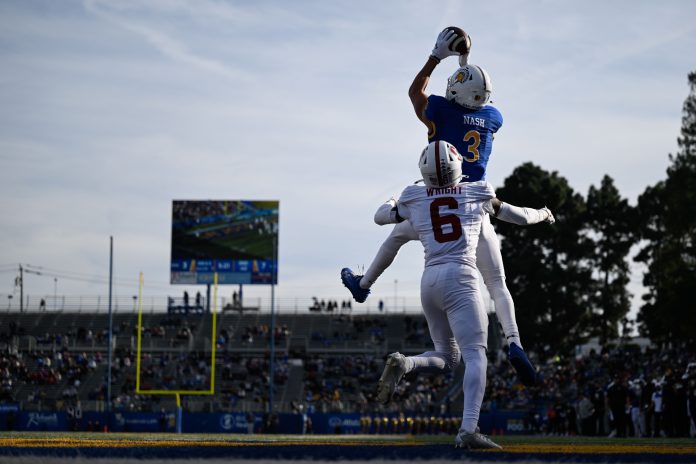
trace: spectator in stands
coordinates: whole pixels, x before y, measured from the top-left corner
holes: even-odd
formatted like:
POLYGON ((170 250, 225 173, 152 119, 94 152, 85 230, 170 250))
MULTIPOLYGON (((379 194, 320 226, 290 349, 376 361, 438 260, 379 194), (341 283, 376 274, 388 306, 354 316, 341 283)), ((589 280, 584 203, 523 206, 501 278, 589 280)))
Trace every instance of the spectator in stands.
POLYGON ((628 391, 625 374, 616 374, 613 381, 607 387, 607 400, 611 416, 612 431, 609 436, 626 437, 626 410, 628 399, 628 391))

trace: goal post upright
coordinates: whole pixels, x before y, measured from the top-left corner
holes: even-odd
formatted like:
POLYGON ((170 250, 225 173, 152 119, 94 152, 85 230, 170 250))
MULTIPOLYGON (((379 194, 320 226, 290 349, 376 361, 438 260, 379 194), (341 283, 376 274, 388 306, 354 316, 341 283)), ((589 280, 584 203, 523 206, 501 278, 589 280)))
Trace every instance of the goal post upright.
POLYGON ((143 390, 141 387, 141 368, 142 346, 142 294, 144 282, 142 271, 139 278, 138 319, 138 326, 136 360, 136 393, 144 395, 174 395, 176 402, 176 433, 182 433, 182 416, 183 410, 181 400, 181 395, 214 395, 215 389, 216 338, 217 326, 216 318, 217 308, 218 273, 214 273, 214 296, 212 308, 211 351, 210 386, 209 390, 165 390, 151 389, 143 390))

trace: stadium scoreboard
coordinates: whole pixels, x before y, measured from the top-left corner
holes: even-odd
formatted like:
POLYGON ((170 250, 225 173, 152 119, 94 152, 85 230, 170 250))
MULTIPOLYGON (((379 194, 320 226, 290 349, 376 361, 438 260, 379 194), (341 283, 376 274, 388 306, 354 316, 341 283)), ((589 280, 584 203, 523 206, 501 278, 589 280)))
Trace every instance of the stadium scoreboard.
POLYGON ((279 201, 237 200, 174 200, 172 204, 172 228, 170 278, 171 284, 212 284, 216 272, 219 284, 277 284, 279 201))

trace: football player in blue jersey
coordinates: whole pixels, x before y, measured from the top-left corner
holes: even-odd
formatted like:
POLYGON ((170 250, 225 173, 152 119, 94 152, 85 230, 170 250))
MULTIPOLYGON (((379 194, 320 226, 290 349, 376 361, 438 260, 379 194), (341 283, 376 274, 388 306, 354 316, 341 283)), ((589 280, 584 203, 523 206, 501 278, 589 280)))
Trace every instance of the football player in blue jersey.
MULTIPOLYGON (((486 72, 480 66, 468 64, 468 53, 459 57, 460 66, 448 80, 445 97, 425 93, 432 72, 443 59, 459 54, 450 49, 450 45, 456 38, 452 31, 446 29, 439 35, 432 53, 410 86, 409 96, 417 116, 427 127, 429 141, 444 140, 455 146, 463 158, 462 169, 464 182, 471 182, 485 179, 486 167, 491 154, 493 135, 502 127, 503 117, 495 107, 488 105, 492 90, 491 80, 486 72)), ((528 386, 534 385, 536 381, 536 371, 523 349, 515 317, 514 303, 505 282, 505 275, 499 241, 487 215, 483 221, 476 254, 476 263, 495 305, 495 309, 509 345, 509 358, 522 383, 528 386)), ((356 275, 348 268, 344 268, 341 273, 342 281, 358 302, 364 302, 372 285, 393 261, 400 247, 407 242, 419 238, 407 220, 396 225, 379 250, 373 261, 363 276, 356 275)), ((487 212, 502 220, 521 225, 527 225, 542 222, 553 223, 555 219, 548 208, 536 209, 517 207, 494 198, 487 206, 487 212)), ((379 225, 393 222, 395 200, 391 199, 376 211, 375 220, 379 225)), ((388 372, 386 368, 383 376, 386 386, 380 385, 380 401, 388 402, 396 384, 387 380, 400 377, 398 372, 388 372)))

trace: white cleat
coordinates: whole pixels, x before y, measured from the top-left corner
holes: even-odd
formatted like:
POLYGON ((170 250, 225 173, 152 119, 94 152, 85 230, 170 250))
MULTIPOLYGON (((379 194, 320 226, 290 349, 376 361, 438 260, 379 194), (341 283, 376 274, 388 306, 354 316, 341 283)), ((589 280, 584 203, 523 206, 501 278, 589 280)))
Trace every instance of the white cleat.
POLYGON ((384 370, 379 380, 376 400, 381 404, 387 404, 391 399, 398 384, 406 372, 406 360, 405 356, 397 352, 391 354, 388 356, 384 370))
POLYGON ((460 430, 455 440, 455 448, 474 449, 502 449, 502 447, 494 442, 486 436, 478 432, 470 433, 460 430))

